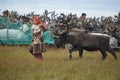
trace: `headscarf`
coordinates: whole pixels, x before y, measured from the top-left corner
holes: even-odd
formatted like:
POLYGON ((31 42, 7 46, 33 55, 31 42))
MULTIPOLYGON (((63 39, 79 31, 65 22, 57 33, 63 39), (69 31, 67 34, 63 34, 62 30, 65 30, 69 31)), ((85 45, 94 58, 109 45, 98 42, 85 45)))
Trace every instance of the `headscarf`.
POLYGON ((42 21, 41 21, 39 16, 33 16, 33 20, 34 18, 38 23, 39 24, 44 28, 45 31, 46 29, 46 27, 42 21))

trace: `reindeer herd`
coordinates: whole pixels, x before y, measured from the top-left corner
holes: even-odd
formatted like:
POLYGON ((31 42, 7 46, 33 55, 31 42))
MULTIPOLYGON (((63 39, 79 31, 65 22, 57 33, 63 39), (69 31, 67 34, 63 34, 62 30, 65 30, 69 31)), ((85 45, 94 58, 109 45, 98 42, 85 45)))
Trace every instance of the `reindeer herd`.
MULTIPOLYGON (((69 27, 69 29, 76 28, 80 29, 79 28, 81 27, 81 23, 79 19, 80 18, 79 15, 73 14, 72 13, 68 14, 67 15, 63 13, 57 14, 54 12, 56 11, 50 12, 47 10, 46 10, 42 13, 44 14, 34 14, 34 12, 28 13, 30 14, 22 15, 20 14, 15 11, 14 11, 9 12, 8 10, 9 14, 10 15, 8 15, 11 21, 14 22, 21 22, 27 24, 31 24, 31 19, 33 15, 37 15, 41 17, 40 18, 45 24, 48 28, 49 29, 53 31, 53 33, 57 34, 59 32, 65 29, 66 24, 66 22, 69 27)), ((97 17, 92 17, 86 18, 86 20, 84 22, 84 29, 87 31, 91 32, 95 32, 104 33, 109 35, 114 36, 118 39, 120 39, 120 12, 116 15, 112 15, 115 17, 110 16, 106 17, 105 16, 97 17)))

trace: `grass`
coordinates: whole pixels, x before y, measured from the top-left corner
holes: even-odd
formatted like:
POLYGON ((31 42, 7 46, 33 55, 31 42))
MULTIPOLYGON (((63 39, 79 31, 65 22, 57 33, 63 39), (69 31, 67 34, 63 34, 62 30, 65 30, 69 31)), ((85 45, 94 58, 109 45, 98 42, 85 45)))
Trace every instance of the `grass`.
POLYGON ((84 51, 84 54, 82 59, 79 59, 78 54, 78 52, 73 52, 73 56, 72 60, 69 60, 69 55, 67 50, 65 49, 59 49, 51 48, 47 48, 47 52, 43 53, 44 59, 43 61, 40 61, 34 58, 28 51, 28 50, 27 46, 18 47, 16 46, 0 46, 0 80, 120 80, 120 52, 117 52, 118 60, 116 61, 111 54, 108 53, 108 55, 105 61, 102 61, 101 58, 101 54, 98 52, 90 52, 84 51))

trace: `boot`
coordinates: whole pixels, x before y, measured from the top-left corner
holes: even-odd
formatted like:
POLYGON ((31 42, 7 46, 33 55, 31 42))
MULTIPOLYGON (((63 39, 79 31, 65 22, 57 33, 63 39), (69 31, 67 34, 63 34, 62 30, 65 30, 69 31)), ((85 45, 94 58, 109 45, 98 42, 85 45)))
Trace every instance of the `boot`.
POLYGON ((37 54, 31 54, 36 58, 37 58, 37 54))
POLYGON ((42 53, 37 53, 37 59, 42 60, 43 60, 43 58, 42 53))

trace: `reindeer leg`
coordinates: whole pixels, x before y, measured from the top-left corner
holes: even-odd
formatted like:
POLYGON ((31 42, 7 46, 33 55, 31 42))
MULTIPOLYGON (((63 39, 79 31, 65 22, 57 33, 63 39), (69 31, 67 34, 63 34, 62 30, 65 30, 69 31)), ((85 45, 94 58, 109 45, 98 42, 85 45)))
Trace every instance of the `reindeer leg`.
POLYGON ((111 53, 114 57, 117 61, 117 57, 116 54, 113 50, 112 48, 109 48, 107 51, 111 53))
POLYGON ((69 49, 69 54, 70 54, 69 58, 71 61, 72 57, 72 49, 69 49))
POLYGON ((107 56, 106 51, 104 50, 100 50, 100 51, 102 54, 102 60, 105 60, 107 56))
POLYGON ((83 56, 83 50, 79 50, 79 57, 82 58, 83 56))

